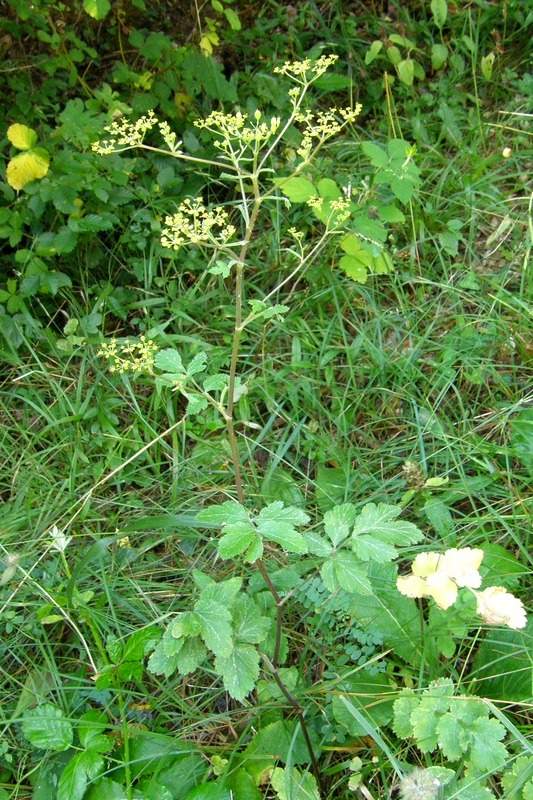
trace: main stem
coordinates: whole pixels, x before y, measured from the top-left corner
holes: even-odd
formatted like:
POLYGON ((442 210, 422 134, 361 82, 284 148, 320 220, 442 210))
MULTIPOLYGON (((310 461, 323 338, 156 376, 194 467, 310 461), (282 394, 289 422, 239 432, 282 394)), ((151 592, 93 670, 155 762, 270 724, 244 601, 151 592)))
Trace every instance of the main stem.
MULTIPOLYGON (((244 269, 246 257, 262 202, 257 181, 254 181, 254 204, 247 224, 244 238, 236 265, 235 292, 235 321, 232 352, 229 375, 228 400, 224 414, 230 447, 238 501, 241 505, 245 505, 245 497, 241 466, 234 426, 234 399, 240 343, 243 330, 243 299, 244 269)), ((282 630, 282 608, 283 602, 274 585, 262 560, 258 559, 255 563, 276 603, 276 639, 273 663, 268 662, 279 688, 297 715, 310 757, 312 772, 320 790, 322 785, 320 772, 305 719, 303 709, 284 684, 278 670, 282 630)))

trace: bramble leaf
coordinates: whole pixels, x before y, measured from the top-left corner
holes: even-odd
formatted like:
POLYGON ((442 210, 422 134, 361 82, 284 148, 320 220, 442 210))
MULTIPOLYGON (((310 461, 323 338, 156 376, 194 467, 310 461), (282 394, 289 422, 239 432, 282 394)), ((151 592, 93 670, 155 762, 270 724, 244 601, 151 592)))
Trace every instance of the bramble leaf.
POLYGON ((32 129, 25 125, 18 123, 14 123, 8 127, 6 135, 13 146, 20 150, 29 150, 34 147, 37 142, 37 133, 32 129))
POLYGON ((47 174, 50 161, 48 152, 42 148, 36 148, 19 154, 13 157, 7 165, 6 175, 9 185, 16 190, 20 190, 28 183, 34 180, 43 178, 47 174))
POLYGON ((103 757, 99 753, 91 751, 85 751, 75 755, 66 766, 62 772, 59 780, 57 792, 57 800, 82 800, 89 780, 95 779, 103 769, 104 763, 103 757))
POLYGON ((26 711, 23 715, 22 730, 25 737, 34 747, 58 751, 65 751, 73 742, 73 731, 71 723, 65 718, 61 709, 50 703, 45 703, 36 708, 26 711))
POLYGON ((300 203, 305 202, 313 196, 317 196, 317 190, 312 182, 303 177, 296 176, 289 179, 279 178, 274 179, 274 183, 280 186, 281 191, 292 202, 300 203))

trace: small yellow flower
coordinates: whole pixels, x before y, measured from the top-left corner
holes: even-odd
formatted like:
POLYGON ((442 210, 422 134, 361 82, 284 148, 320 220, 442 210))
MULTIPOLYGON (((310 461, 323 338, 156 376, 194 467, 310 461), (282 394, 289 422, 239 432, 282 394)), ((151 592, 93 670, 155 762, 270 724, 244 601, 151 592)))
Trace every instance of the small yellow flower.
POLYGON ((496 586, 490 587, 480 592, 474 592, 477 600, 477 612, 482 618, 485 623, 496 625, 506 625, 513 629, 517 629, 524 628, 527 623, 527 616, 522 602, 503 587, 496 586))

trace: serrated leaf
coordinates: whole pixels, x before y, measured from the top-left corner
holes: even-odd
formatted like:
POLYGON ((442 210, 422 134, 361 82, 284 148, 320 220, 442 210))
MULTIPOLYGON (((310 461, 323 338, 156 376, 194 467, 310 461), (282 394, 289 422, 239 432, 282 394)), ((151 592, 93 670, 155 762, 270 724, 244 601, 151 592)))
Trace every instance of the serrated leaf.
POLYGON ((204 391, 209 392, 215 390, 219 391, 222 390, 228 386, 228 376, 221 374, 217 374, 207 377, 203 382, 203 387, 204 391))
POLYGON ((78 734, 81 744, 84 749, 102 753, 107 752, 113 748, 115 743, 112 737, 104 734, 103 730, 110 725, 106 713, 96 710, 91 710, 82 715, 78 723, 78 734))
POLYGON ((174 673, 178 666, 178 655, 184 643, 184 638, 176 638, 172 636, 172 626, 170 625, 165 632, 161 640, 154 650, 148 662, 148 670, 154 674, 161 675, 168 677, 174 673))
POLYGON ((303 533, 303 535, 307 545, 309 553, 325 558, 329 557, 333 550, 332 545, 328 542, 315 531, 307 531, 303 533))
POLYGON ((335 548, 345 539, 350 535, 356 518, 356 508, 351 504, 347 503, 335 507, 328 511, 324 516, 324 523, 325 531, 332 543, 335 548))
POLYGON ((205 352, 201 352, 196 355, 193 358, 189 363, 186 370, 187 374, 191 376, 206 369, 205 366, 207 359, 207 355, 205 352))
POLYGON ((237 643, 227 656, 218 656, 215 660, 215 668, 218 674, 222 677, 225 688, 233 699, 240 701, 244 700, 255 687, 259 674, 259 654, 256 648, 249 644, 237 643))
POLYGON ((310 520, 309 516, 300 508, 293 506, 284 506, 283 501, 275 501, 262 509, 256 519, 257 525, 261 524, 265 521, 283 522, 295 525, 306 525, 310 520))
POLYGON ((303 535, 299 532, 295 530, 292 524, 273 520, 266 520, 258 524, 258 531, 263 538, 278 543, 285 551, 296 554, 306 554, 308 551, 307 543, 303 535))
POLYGON ((344 271, 346 275, 354 281, 362 284, 366 283, 368 275, 367 267, 363 261, 357 257, 345 255, 341 257, 339 264, 340 268, 344 271))
POLYGON ((278 178, 273 181, 275 185, 280 185, 280 189, 284 195, 288 197, 290 201, 298 203, 307 201, 313 196, 317 196, 317 190, 313 183, 305 178, 296 176, 287 180, 283 178, 278 178))
POLYGON ((200 395, 184 393, 187 400, 187 406, 186 411, 189 416, 197 414, 204 410, 208 407, 208 400, 200 395))
POLYGON ((175 349, 171 348, 166 348, 158 351, 155 357, 155 366, 160 370, 167 373, 185 374, 185 371, 181 357, 175 349))
POLYGON ((228 532, 223 535, 217 544, 217 549, 221 558, 226 559, 230 559, 245 552, 255 539, 257 535, 251 527, 249 523, 238 523, 228 527, 228 532))
POLYGON ((218 583, 213 581, 209 586, 201 589, 201 599, 216 602, 228 608, 232 605, 242 588, 242 577, 234 577, 218 583))
POLYGON ((71 759, 64 769, 59 780, 57 794, 57 800, 82 800, 89 780, 96 778, 104 765, 104 760, 100 754, 92 751, 86 751, 77 754, 71 759))
POLYGON ((332 707, 335 720, 346 727, 351 736, 357 737, 366 734, 369 726, 378 728, 379 726, 389 724, 393 716, 394 699, 397 691, 390 684, 389 680, 385 674, 379 673, 370 677, 367 672, 363 671, 351 676, 342 682, 342 695, 335 694, 332 699, 332 707), (354 707, 369 725, 364 727, 358 718, 358 714, 353 713, 354 707))
POLYGON ((23 713, 22 730, 24 735, 34 747, 59 751, 66 750, 73 742, 73 731, 71 723, 65 718, 61 710, 51 703, 45 703, 35 709, 29 710, 23 713))
POLYGON ((380 168, 388 167, 389 159, 387 152, 380 146, 371 142, 362 142, 361 146, 364 153, 370 160, 373 166, 380 168))
POLYGON ((439 717, 429 713, 427 709, 420 704, 412 713, 410 718, 413 730, 413 735, 417 741, 418 748, 424 753, 434 751, 437 747, 438 741, 437 725, 439 721, 439 717))
POLYGON ((177 655, 176 664, 178 670, 181 675, 186 675, 195 671, 205 659, 208 653, 206 648, 198 637, 189 637, 185 639, 182 647, 177 655))
POLYGON ((90 786, 84 800, 125 800, 125 791, 122 785, 108 778, 102 778, 90 786))
POLYGON ((343 551, 336 554, 332 560, 335 572, 335 576, 338 583, 344 590, 350 593, 362 595, 370 595, 374 592, 366 571, 367 567, 358 558, 354 553, 343 551))
POLYGON ((209 507, 201 510, 197 516, 197 520, 201 522, 205 522, 221 524, 225 524, 247 522, 249 519, 249 515, 246 509, 239 503, 230 500, 218 505, 209 507))
POLYGON ((21 150, 28 150, 34 147, 37 142, 37 135, 35 131, 27 126, 19 123, 14 123, 7 128, 7 137, 13 146, 21 150))
POLYGON ((13 157, 7 165, 6 175, 9 185, 14 189, 18 191, 31 181, 42 178, 47 174, 49 166, 49 156, 46 150, 41 148, 37 148, 19 154, 13 157))
POLYGON ((392 545, 404 545, 417 543, 423 539, 423 532, 415 525, 404 520, 397 519, 401 512, 401 508, 383 503, 378 504, 370 503, 365 505, 355 520, 352 536, 355 540, 359 534, 369 533, 377 536, 383 541, 392 545))
POLYGON ((253 598, 244 595, 237 598, 233 610, 233 621, 234 633, 236 640, 247 643, 256 644, 264 640, 271 626, 271 621, 268 617, 264 617, 253 598))
POLYGON ((280 800, 320 800, 320 796, 315 778, 311 773, 307 772, 302 774, 294 767, 284 769, 277 767, 272 770, 270 777, 270 781, 280 800))
POLYGON ((411 715, 415 709, 419 707, 420 701, 419 696, 411 689, 404 689, 394 703, 393 708, 394 712, 393 731, 401 738, 411 738, 413 735, 413 727, 411 721, 411 715))
POLYGON ((382 541, 375 536, 361 535, 356 538, 353 543, 353 549, 360 559, 364 561, 374 561, 378 563, 385 563, 393 560, 398 556, 398 551, 391 545, 382 541))
POLYGON ((201 598, 196 603, 194 609, 196 614, 201 621, 202 625, 202 630, 201 635, 206 645, 216 656, 225 657, 229 657, 233 649, 231 620, 232 618, 231 612, 224 606, 219 603, 201 598))
POLYGON ((493 718, 480 718, 473 725, 471 729, 472 735, 472 741, 470 751, 470 760, 474 769, 480 772, 495 772, 507 762, 509 754, 506 748, 501 741, 506 735, 506 729, 499 721, 493 718))
POLYGON ((97 20, 103 19, 109 13, 111 6, 109 0, 83 0, 83 8, 91 17, 97 20))
POLYGON ((444 714, 438 721, 437 728, 438 745, 445 757, 451 761, 457 761, 467 752, 470 745, 470 736, 467 728, 463 727, 453 711, 444 714))
POLYGON ((318 181, 317 186, 318 191, 320 196, 326 200, 338 199, 342 196, 342 192, 335 181, 329 178, 325 178, 318 181))

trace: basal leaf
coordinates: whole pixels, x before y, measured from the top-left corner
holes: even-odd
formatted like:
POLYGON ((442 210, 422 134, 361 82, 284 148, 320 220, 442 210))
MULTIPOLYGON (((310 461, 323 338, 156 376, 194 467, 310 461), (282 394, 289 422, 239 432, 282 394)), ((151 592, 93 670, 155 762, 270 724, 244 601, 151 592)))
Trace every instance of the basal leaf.
POLYGON ((308 772, 301 773, 294 767, 284 769, 277 767, 272 770, 270 777, 270 781, 279 799, 280 800, 315 800, 321 800, 316 781, 312 774, 308 772))
POLYGON ((459 760, 467 751, 470 745, 470 737, 468 729, 463 726, 453 712, 445 713, 438 721, 437 729, 438 741, 438 745, 446 758, 453 762, 459 760))
POLYGON ((182 648, 178 652, 176 660, 176 667, 181 675, 186 675, 195 671, 205 659, 208 653, 204 645, 198 637, 189 637, 184 640, 182 648))
POLYGON ((259 654, 256 648, 249 644, 237 643, 227 656, 218 655, 215 661, 215 670, 221 675, 225 688, 233 699, 240 701, 244 700, 255 687, 259 674, 259 654))
POLYGON ((43 178, 47 174, 50 162, 48 152, 41 148, 37 148, 19 154, 13 157, 7 165, 6 175, 9 185, 16 190, 20 190, 28 183, 34 180, 43 178))
POLYGON ((206 645, 216 656, 225 657, 229 657, 233 649, 231 620, 232 618, 231 612, 224 606, 217 602, 200 598, 195 605, 195 612, 202 624, 202 630, 201 635, 206 645))
POLYGON ((289 179, 279 178, 274 179, 274 183, 279 186, 283 194, 288 197, 291 202, 300 203, 305 202, 318 194, 317 190, 312 182, 303 177, 296 176, 289 179))
POLYGON ((343 698, 342 702, 338 692, 332 697, 333 713, 336 721, 345 726, 352 737, 365 735, 368 731, 347 707, 346 701, 358 710, 371 726, 376 727, 390 723, 393 716, 394 699, 397 693, 396 689, 392 688, 386 675, 379 673, 371 677, 363 671, 354 675, 342 682, 340 689, 343 698))
POLYGON ((179 662, 177 656, 184 643, 184 638, 176 638, 172 636, 172 625, 169 625, 162 638, 154 650, 148 662, 148 670, 154 674, 161 675, 168 677, 176 671, 179 662))
POLYGON ((37 135, 35 131, 25 125, 18 123, 14 123, 7 128, 7 137, 13 146, 20 150, 29 150, 34 147, 37 142, 37 135))
POLYGON ((45 703, 38 707, 27 711, 23 715, 22 730, 25 737, 34 747, 58 751, 66 750, 73 742, 73 731, 71 723, 65 718, 61 710, 51 703, 45 703))
POLYGON ((356 518, 356 509, 352 504, 346 503, 333 508, 324 515, 324 523, 325 531, 332 543, 335 548, 345 539, 350 535, 356 518))
POLYGON ((506 729, 499 721, 493 718, 480 718, 472 725, 472 740, 470 752, 470 760, 474 769, 480 772, 495 772, 506 763, 509 755, 506 748, 501 741, 506 736, 506 729))

